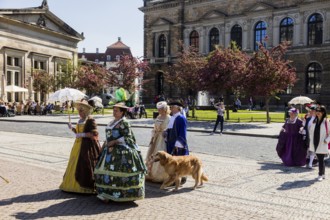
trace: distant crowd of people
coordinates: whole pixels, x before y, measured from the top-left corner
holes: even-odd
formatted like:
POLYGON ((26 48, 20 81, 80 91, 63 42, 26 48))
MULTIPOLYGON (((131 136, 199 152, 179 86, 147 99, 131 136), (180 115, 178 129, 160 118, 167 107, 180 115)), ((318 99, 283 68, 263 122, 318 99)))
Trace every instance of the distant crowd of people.
POLYGON ((5 117, 9 116, 22 115, 44 115, 51 114, 55 111, 57 111, 61 112, 65 111, 68 107, 72 109, 72 113, 74 110, 73 103, 65 102, 61 104, 45 103, 44 102, 40 103, 39 101, 15 102, 6 102, 0 101, 0 116, 5 117))

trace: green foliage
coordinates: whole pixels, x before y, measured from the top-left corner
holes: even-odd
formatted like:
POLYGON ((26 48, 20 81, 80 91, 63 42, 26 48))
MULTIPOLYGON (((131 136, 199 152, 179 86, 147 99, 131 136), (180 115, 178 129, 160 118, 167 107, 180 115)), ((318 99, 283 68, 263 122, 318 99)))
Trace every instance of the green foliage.
MULTIPOLYGON (((59 63, 57 66, 57 73, 55 77, 53 89, 55 91, 61 88, 69 87, 70 88, 75 88, 75 82, 77 79, 77 73, 71 60, 70 60, 65 63, 59 63)), ((78 63, 78 67, 79 69, 79 65, 78 63)))

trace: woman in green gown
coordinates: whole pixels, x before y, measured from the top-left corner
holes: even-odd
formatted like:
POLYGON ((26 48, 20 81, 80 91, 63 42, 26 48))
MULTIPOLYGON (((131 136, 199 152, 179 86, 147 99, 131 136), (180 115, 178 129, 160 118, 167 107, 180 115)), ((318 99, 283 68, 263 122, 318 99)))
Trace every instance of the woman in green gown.
POLYGON ((98 198, 105 202, 110 200, 119 202, 139 200, 144 198, 145 194, 145 178, 146 168, 138 146, 136 143, 135 138, 128 121, 126 120, 125 115, 127 108, 124 103, 117 103, 113 109, 114 120, 109 123, 106 128, 106 140, 103 146, 102 152, 94 172, 96 185, 96 189, 98 194, 98 198))

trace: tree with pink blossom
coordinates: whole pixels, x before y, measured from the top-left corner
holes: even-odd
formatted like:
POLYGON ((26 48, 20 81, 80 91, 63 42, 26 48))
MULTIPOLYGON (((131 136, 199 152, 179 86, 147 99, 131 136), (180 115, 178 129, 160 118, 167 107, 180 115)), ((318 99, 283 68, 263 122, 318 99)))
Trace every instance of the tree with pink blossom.
POLYGON ((265 102, 267 118, 267 123, 270 123, 269 110, 269 102, 271 98, 275 96, 279 93, 284 92, 288 86, 293 86, 296 81, 296 69, 290 66, 291 61, 284 58, 284 56, 288 48, 288 42, 284 42, 268 50, 262 45, 259 45, 259 50, 254 53, 247 64, 244 79, 243 89, 250 95, 262 96, 265 98, 265 102))

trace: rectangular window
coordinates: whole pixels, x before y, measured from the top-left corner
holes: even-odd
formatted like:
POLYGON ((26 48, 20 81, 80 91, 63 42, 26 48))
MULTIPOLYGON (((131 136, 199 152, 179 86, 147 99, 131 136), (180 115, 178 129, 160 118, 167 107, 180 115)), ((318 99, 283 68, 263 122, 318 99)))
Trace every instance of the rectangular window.
POLYGON ((8 102, 12 102, 11 93, 9 92, 7 92, 7 98, 8 102))
POLYGON ((34 61, 34 69, 38 69, 38 61, 34 61))
POLYGON ((7 80, 7 85, 11 85, 12 83, 11 78, 12 72, 11 71, 7 71, 7 78, 6 76, 7 80))
POLYGON ((7 65, 10 65, 11 67, 12 63, 12 57, 8 56, 7 57, 7 65))
POLYGON ((44 70, 45 70, 45 67, 44 62, 39 62, 39 66, 40 64, 39 69, 44 70))
POLYGON ((15 92, 15 102, 19 102, 19 94, 21 93, 15 92))
POLYGON ((19 72, 15 72, 15 85, 18 86, 19 86, 19 72))
POLYGON ((14 64, 15 66, 19 66, 19 58, 16 58, 15 56, 14 60, 14 64))

